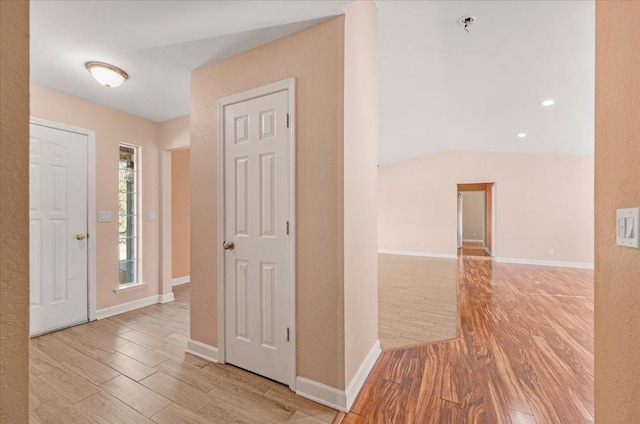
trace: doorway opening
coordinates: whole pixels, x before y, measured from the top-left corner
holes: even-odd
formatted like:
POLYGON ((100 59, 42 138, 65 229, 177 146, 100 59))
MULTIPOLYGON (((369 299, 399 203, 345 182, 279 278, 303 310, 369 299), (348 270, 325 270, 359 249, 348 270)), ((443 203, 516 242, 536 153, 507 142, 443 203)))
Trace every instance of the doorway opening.
POLYGON ((458 256, 494 257, 495 219, 495 195, 493 182, 484 182, 481 183, 457 184, 457 252, 458 256))

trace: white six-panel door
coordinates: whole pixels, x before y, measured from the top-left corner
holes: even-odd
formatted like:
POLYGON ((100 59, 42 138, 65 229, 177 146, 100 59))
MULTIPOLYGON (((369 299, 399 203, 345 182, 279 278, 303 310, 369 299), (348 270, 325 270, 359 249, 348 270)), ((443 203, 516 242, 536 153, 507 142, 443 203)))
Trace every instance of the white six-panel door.
POLYGON ((226 243, 233 243, 233 249, 225 250, 225 317, 226 361, 230 363, 275 380, 286 383, 290 382, 290 346, 288 334, 290 323, 291 300, 290 262, 292 256, 288 230, 292 198, 290 191, 290 131, 287 127, 288 91, 283 91, 224 107, 224 189, 225 211, 224 235, 226 243))
POLYGON ((31 336, 88 321, 88 267, 87 214, 87 160, 88 143, 87 136, 75 133, 32 124, 30 128, 30 297, 31 301, 30 322, 31 336))

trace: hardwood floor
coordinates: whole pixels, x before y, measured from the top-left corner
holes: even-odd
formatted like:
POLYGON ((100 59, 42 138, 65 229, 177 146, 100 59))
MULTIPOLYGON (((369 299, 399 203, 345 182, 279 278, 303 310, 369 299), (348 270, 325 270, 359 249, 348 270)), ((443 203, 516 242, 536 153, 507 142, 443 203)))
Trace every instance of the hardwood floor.
POLYGON ((455 340, 383 351, 350 412, 343 420, 343 424, 364 423, 438 423, 509 423, 566 424, 593 423, 593 271, 573 269, 503 264, 480 258, 458 258, 457 280, 459 293, 458 308, 460 316, 459 338, 455 340))
POLYGON ((382 348, 385 349, 455 338, 457 327, 456 259, 437 259, 421 257, 381 254, 379 258, 379 336, 382 348))
POLYGON ((336 416, 336 411, 297 396, 287 387, 232 366, 215 364, 185 353, 189 332, 189 284, 174 287, 175 301, 162 305, 154 305, 109 318, 74 327, 32 339, 30 349, 30 401, 31 423, 165 423, 169 424, 186 423, 285 423, 310 424, 331 423, 336 416))
POLYGON ((468 256, 487 257, 491 257, 484 249, 482 242, 463 242, 463 247, 458 249, 458 256, 468 256))

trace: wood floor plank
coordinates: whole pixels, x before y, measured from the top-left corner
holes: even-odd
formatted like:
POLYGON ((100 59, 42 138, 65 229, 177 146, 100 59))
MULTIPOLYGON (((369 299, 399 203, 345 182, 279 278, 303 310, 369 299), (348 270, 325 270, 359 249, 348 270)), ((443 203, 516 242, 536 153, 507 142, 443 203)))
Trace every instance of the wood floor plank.
POLYGON ((122 353, 142 363, 151 367, 154 367, 170 358, 168 356, 163 354, 128 341, 126 344, 119 346, 115 348, 118 352, 122 353))
POLYGON ((295 412, 295 410, 274 400, 257 393, 248 388, 233 383, 223 382, 211 391, 209 394, 214 397, 235 406, 246 410, 252 414, 263 419, 265 423, 277 423, 288 420, 295 412))
POLYGON ((152 424, 153 422, 149 419, 113 396, 105 392, 101 392, 80 402, 76 405, 78 409, 98 423, 103 424, 127 423, 128 424, 152 424))
POLYGON ((158 371, 157 369, 148 366, 130 357, 119 352, 111 352, 99 358, 98 361, 108 366, 126 376, 136 381, 138 381, 158 371))
POLYGON ((46 374, 39 376, 39 378, 57 391, 69 401, 74 404, 82 400, 99 392, 98 387, 86 379, 72 371, 63 367, 64 368, 57 368, 46 374))
POLYGON ((95 422, 82 412, 74 405, 64 398, 61 397, 38 407, 33 410, 31 414, 37 422, 49 424, 67 424, 71 423, 78 424, 95 424, 95 422))
POLYGON ((171 401, 152 390, 125 376, 121 375, 101 385, 101 389, 109 393, 140 413, 146 417, 150 417, 157 413, 171 404, 171 401))
POLYGON ((197 411, 212 400, 208 395, 183 382, 160 371, 140 381, 140 383, 170 400, 180 405, 185 408, 193 411, 197 411))
POLYGON ((80 355, 72 361, 68 361, 62 362, 62 365, 95 384, 98 385, 120 375, 120 373, 109 367, 85 355, 80 355))

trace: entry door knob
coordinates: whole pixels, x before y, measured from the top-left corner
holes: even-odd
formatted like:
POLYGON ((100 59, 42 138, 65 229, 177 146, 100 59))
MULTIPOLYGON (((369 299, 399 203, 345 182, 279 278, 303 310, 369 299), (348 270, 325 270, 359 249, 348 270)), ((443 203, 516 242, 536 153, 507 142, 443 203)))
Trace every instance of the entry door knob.
POLYGON ((224 242, 223 245, 224 249, 227 250, 233 250, 234 248, 234 243, 232 242, 224 242))
POLYGON ((85 238, 85 234, 80 233, 75 236, 75 238, 78 240, 84 240, 85 238))

